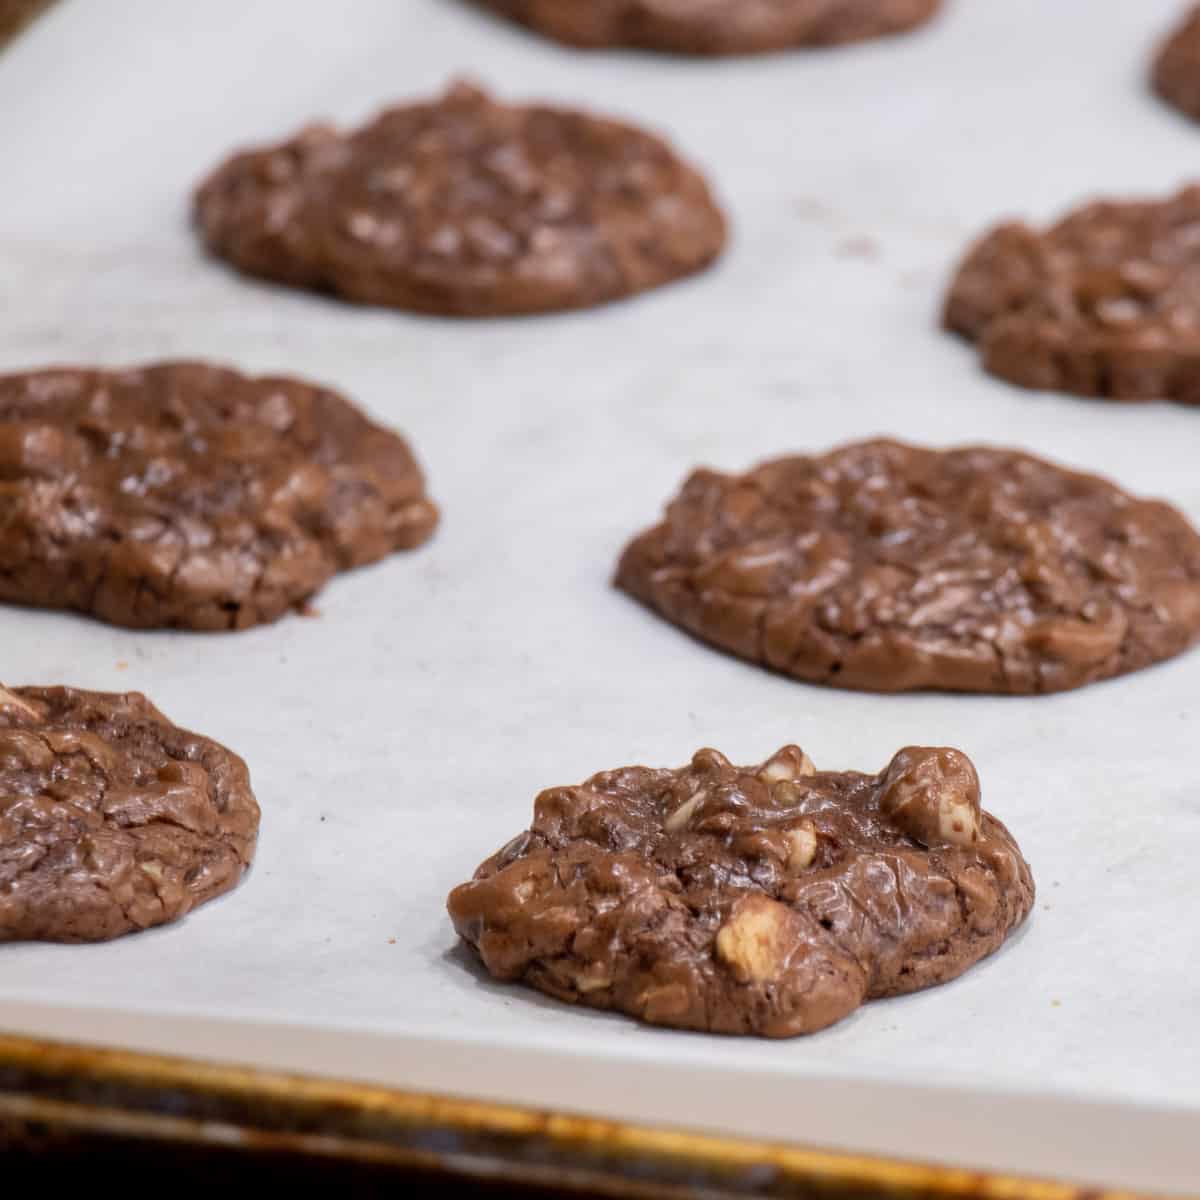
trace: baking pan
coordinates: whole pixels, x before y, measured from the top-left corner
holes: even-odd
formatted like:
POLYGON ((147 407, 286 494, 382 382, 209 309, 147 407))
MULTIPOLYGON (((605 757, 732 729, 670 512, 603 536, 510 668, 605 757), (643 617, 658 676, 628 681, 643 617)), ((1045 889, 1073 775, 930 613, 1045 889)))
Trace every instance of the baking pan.
POLYGON ((160 1178, 206 1187, 217 1181, 330 1182, 369 1195, 403 1186, 406 1194, 441 1194, 455 1182, 483 1195, 667 1196, 671 1195, 976 1200, 1019 1197, 1035 1200, 1126 1200, 1132 1193, 1107 1193, 1018 1179, 627 1126, 618 1123, 179 1060, 9 1037, 0 1039, 0 1146, 6 1173, 26 1166, 48 1184, 70 1172, 120 1166, 135 1171, 142 1188, 160 1178))
POLYGON ((971 351, 936 328, 942 288, 966 242, 1003 215, 1048 219, 1091 194, 1162 194, 1195 170, 1200 132, 1151 98, 1143 77, 1155 41, 1180 12, 1175 1, 951 0, 935 25, 909 36, 847 50, 715 63, 562 50, 453 1, 90 0, 55 5, 0 57, 0 368, 197 356, 329 381, 411 438, 445 518, 428 546, 331 583, 308 616, 236 636, 130 633, 60 613, 0 612, 3 681, 144 690, 171 717, 243 753, 264 811, 258 863, 238 891, 173 927, 95 947, 0 946, 0 1029, 31 1036, 597 1118, 635 1125, 1131 1190, 1194 1193, 1200 1174, 1200 965, 1193 924, 1200 898, 1200 789, 1193 766, 1200 656, 1054 698, 867 696, 799 685, 702 648, 608 586, 618 552, 698 462, 736 470, 764 457, 884 432, 936 444, 1015 444, 1167 498, 1200 522, 1195 412, 1165 405, 1125 407, 1014 390, 982 374, 971 351), (528 821, 536 792, 622 763, 679 764, 703 744, 752 762, 795 740, 824 768, 879 769, 902 744, 956 744, 977 762, 987 804, 1018 836, 1040 885, 1033 919, 1001 953, 949 986, 867 1007, 827 1033, 782 1044, 656 1031, 490 982, 455 941, 443 908, 445 893, 528 821), (714 272, 627 304, 549 319, 462 323, 352 307, 243 280, 202 254, 188 224, 190 187, 234 145, 284 135, 315 117, 359 122, 390 100, 431 92, 462 74, 506 94, 580 103, 661 129, 709 172, 734 224, 731 248, 714 272))

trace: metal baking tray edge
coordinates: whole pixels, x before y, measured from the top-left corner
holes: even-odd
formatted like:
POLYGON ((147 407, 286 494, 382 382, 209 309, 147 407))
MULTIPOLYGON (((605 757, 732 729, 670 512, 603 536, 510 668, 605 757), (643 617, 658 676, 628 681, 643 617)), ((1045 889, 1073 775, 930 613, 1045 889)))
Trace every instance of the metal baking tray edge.
MULTIPOLYGON (((197 1188, 222 1179, 242 1183, 258 1171, 274 1185, 325 1180, 352 1188, 356 1197, 404 1186, 406 1195, 444 1195, 458 1184, 475 1195, 561 1195, 605 1197, 744 1196, 866 1200, 934 1200, 1152 1200, 1150 1193, 1105 1190, 1013 1176, 646 1127, 579 1116, 175 1058, 0 1034, 0 1171, 11 1186, 28 1170, 43 1184, 68 1174, 120 1168, 146 1183, 158 1172, 172 1175, 177 1196, 184 1178, 197 1188)), ((0 18, 0 52, 57 1, 30 0, 6 22, 0 18)))
POLYGON ((0 1168, 8 1181, 24 1167, 47 1183, 58 1171, 128 1169, 149 1180, 158 1170, 195 1183, 226 1179, 242 1182, 260 1172, 275 1185, 293 1178, 311 1183, 324 1177, 358 1196, 403 1185, 406 1195, 444 1193, 459 1186, 476 1195, 739 1196, 913 1200, 935 1198, 1062 1200, 1134 1200, 1135 1193, 1106 1191, 1016 1177, 635 1126, 571 1115, 108 1049, 0 1035, 0 1168))

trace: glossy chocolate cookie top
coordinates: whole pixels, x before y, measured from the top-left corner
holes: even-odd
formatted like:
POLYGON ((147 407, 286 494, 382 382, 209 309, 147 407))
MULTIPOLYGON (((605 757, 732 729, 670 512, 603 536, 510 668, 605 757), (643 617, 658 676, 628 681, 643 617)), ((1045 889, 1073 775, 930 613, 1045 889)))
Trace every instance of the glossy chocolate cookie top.
POLYGON ((436 524, 437 511, 425 494, 422 476, 403 438, 374 424, 336 392, 295 379, 247 376, 202 363, 175 362, 122 371, 63 368, 0 377, 0 601, 74 609, 123 626, 231 630, 271 621, 310 598, 333 574, 423 542, 436 524))
POLYGON ((941 0, 475 0, 479 4, 567 44, 587 48, 622 46, 694 55, 741 55, 800 47, 829 46, 901 33, 932 19, 941 6, 941 0))
POLYGON ((560 108, 502 105, 473 87, 458 83, 435 101, 390 108, 361 129, 346 133, 318 124, 277 146, 236 154, 200 187, 195 202, 196 221, 210 248, 248 274, 303 287, 332 291, 349 300, 448 315, 485 316, 577 308, 615 300, 695 272, 715 259, 725 243, 725 222, 700 174, 680 160, 663 140, 626 124, 560 108))
POLYGON ((1191 187, 1163 201, 1089 203, 1044 231, 1018 223, 1001 224, 973 247, 957 271, 945 303, 945 327, 977 343, 985 370, 1021 386, 1126 401, 1165 399, 1200 405, 1200 187, 1191 187))
POLYGON ((887 441, 867 441, 821 455, 780 458, 739 476, 696 470, 669 506, 663 522, 633 540, 620 561, 616 583, 673 622, 721 648, 803 680, 872 691, 931 689, 1004 693, 1038 693, 1062 690, 1132 671, 1179 653, 1200 637, 1200 535, 1166 503, 1132 497, 1104 479, 1068 470, 1018 451, 981 447, 938 451, 887 441))
POLYGON ((177 728, 140 694, 106 694, 66 688, 0 688, 0 942, 29 939, 74 942, 102 940, 171 921, 235 886, 249 865, 254 851, 260 814, 243 760, 210 739, 177 728))
POLYGON ((497 979, 522 981, 562 999, 623 1011, 648 1022, 709 1032, 783 1037, 816 1031, 844 1017, 868 999, 908 992, 950 980, 998 947, 1031 909, 1035 889, 1028 867, 1004 826, 981 808, 978 777, 968 757, 953 749, 907 748, 878 775, 819 771, 798 747, 786 746, 759 767, 736 768, 714 749, 700 750, 688 766, 675 770, 630 767, 598 774, 579 787, 556 787, 537 796, 532 827, 480 866, 473 880, 453 890, 447 904, 455 927, 497 979))

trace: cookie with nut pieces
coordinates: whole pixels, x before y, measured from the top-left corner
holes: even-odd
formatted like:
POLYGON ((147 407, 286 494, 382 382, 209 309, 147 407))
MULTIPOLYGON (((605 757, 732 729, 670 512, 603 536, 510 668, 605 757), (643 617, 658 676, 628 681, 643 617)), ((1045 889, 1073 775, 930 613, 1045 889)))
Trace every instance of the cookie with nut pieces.
POLYGON ((682 54, 710 56, 753 54, 799 47, 828 47, 907 32, 931 19, 940 10, 941 0, 698 0, 474 0, 477 3, 563 43, 581 48, 628 47, 682 54))
POLYGON ((563 1000, 621 1011, 653 1024, 717 1033, 784 1037, 813 1032, 842 1019, 867 1000, 910 992, 950 980, 996 949, 1031 910, 1035 889, 1028 866, 1005 826, 981 808, 979 781, 970 759, 955 749, 907 748, 878 775, 821 771, 793 744, 756 767, 737 767, 712 748, 699 751, 688 766, 674 770, 631 767, 600 773, 578 787, 552 788, 536 797, 532 826, 480 866, 473 880, 452 891, 447 905, 457 933, 476 949, 489 972, 501 980, 523 982, 563 1000))
POLYGON ((1163 400, 1200 405, 1200 186, 1192 186, 1164 199, 1089 202, 1045 229, 1014 221, 999 224, 970 248, 956 272, 944 302, 944 327, 974 343, 986 371, 1018 386, 1128 402, 1163 400))
POLYGON ((712 263, 725 245, 726 224, 704 178, 660 138, 625 123, 553 106, 508 106, 461 82, 433 101, 389 108, 361 129, 344 133, 326 125, 312 126, 282 144, 238 153, 213 173, 195 195, 195 219, 209 248, 245 273, 299 287, 328 291, 348 300, 449 316, 497 316, 579 308, 616 300, 687 276, 712 263))
POLYGON ((234 887, 252 862, 260 813, 243 759, 214 741, 177 727, 139 693, 113 694, 58 687, 0 688, 0 941, 37 940, 72 942, 99 941, 173 921, 234 887))
POLYGON ((235 630, 275 620, 311 598, 333 575, 425 542, 437 524, 437 510, 426 494, 422 473, 403 437, 372 422, 338 392, 296 378, 247 376, 212 364, 178 361, 125 370, 58 368, 0 376, 0 601, 83 612, 114 624, 137 628, 169 627, 210 631, 235 630))
POLYGON ((919 689, 1026 694, 1058 692, 1139 669, 1182 652, 1200 638, 1200 534, 1170 504, 1134 497, 1102 478, 1067 469, 1016 450, 976 446, 943 451, 878 439, 844 446, 825 454, 774 459, 742 475, 696 470, 671 502, 663 521, 633 540, 619 562, 616 584, 669 620, 724 650, 806 681, 882 693, 919 689))

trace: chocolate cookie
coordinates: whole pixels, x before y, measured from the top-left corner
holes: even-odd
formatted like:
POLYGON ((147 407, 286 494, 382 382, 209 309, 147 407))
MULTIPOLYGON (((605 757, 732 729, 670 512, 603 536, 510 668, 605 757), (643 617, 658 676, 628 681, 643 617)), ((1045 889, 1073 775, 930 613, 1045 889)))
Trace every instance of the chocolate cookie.
POLYGON ((1192 119, 1200 121, 1200 7, 1196 7, 1162 45, 1154 61, 1152 72, 1152 84, 1161 97, 1192 119))
POLYGON ((1071 471, 1013 450, 977 447, 937 451, 886 441, 867 441, 820 456, 783 457, 739 476, 698 469, 669 506, 664 522, 633 540, 620 561, 616 584, 678 625, 723 649, 803 680, 872 691, 927 689, 1005 693, 1055 692, 1135 670, 1179 653, 1200 636, 1200 536, 1179 513, 1163 502, 1135 499, 1103 479, 1071 471))
POLYGON ((103 940, 174 920, 235 886, 253 858, 260 814, 243 760, 210 739, 177 728, 141 695, 99 693, 66 688, 0 688, 0 941, 35 940, 77 942, 103 940))
POLYGON ((334 574, 423 542, 436 524, 437 510, 424 494, 422 476, 402 438, 373 424, 337 393, 286 377, 248 378, 217 366, 180 362, 123 371, 56 369, 0 377, 0 601, 75 609, 119 625, 143 628, 169 626, 205 630, 239 629, 275 619, 313 595, 334 574))
POLYGON ((475 2, 569 45, 588 48, 623 46, 696 55, 731 55, 756 53, 805 46, 830 46, 904 32, 931 19, 941 7, 941 0, 475 0, 475 2))
POLYGON ((457 932, 477 949, 489 972, 502 980, 522 980, 558 998, 623 1011, 652 1023, 719 1033, 783 1037, 820 1030, 847 1015, 867 999, 906 993, 950 980, 996 949, 1030 911, 1035 891, 1028 867, 1004 825, 981 809, 978 777, 970 760, 956 749, 907 748, 877 777, 851 772, 818 772, 797 746, 786 746, 760 767, 736 768, 714 749, 700 750, 689 766, 674 771, 632 767, 598 774, 581 786, 550 789, 537 797, 532 827, 480 866, 473 880, 450 893, 448 908, 457 932))
POLYGON ((0 47, 17 34, 43 10, 48 7, 52 0, 0 0, 0 47))
POLYGON ((1058 390, 1125 401, 1168 399, 1195 405, 1200 399, 1200 187, 1192 187, 1163 202, 1092 202, 1043 232, 1015 222, 999 226, 972 248, 953 281, 944 310, 945 327, 977 343, 987 371, 1028 388, 1058 390))
POLYGON ((544 107, 509 107, 461 83, 436 101, 389 109, 360 130, 346 134, 318 125, 277 146, 238 154, 217 170, 196 194, 195 217, 210 248, 246 273, 298 286, 334 291, 349 300, 446 315, 492 316, 584 307, 624 297, 698 271, 716 258, 725 241, 725 223, 703 178, 659 139, 630 126, 576 112, 544 107))

